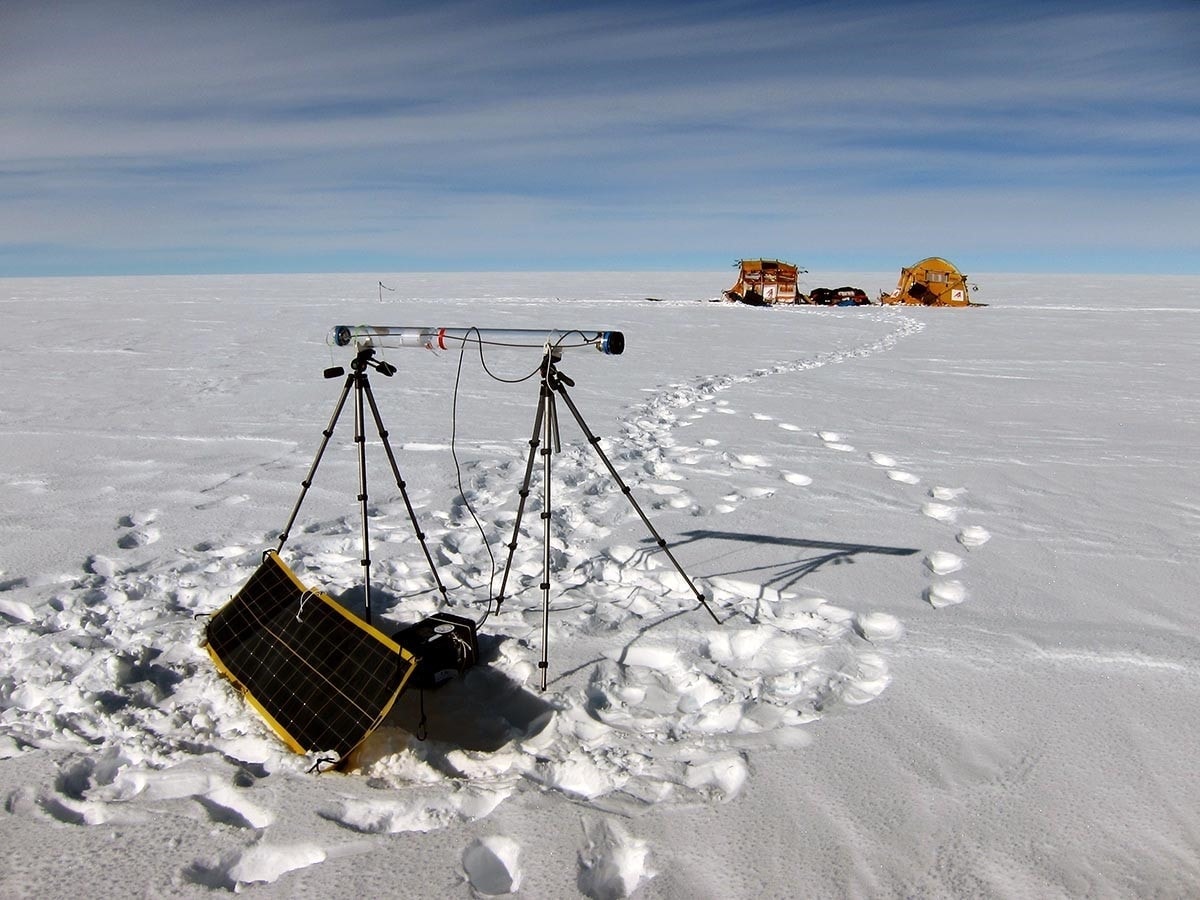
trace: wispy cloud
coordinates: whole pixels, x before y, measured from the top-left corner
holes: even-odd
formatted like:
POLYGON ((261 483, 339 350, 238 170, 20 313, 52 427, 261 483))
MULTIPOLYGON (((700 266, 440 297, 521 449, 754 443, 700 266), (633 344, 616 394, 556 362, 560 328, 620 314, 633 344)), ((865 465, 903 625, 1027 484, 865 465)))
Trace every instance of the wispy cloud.
POLYGON ((979 261, 1060 247, 1065 267, 1087 247, 1150 248, 1175 254, 1181 271, 1200 269, 1200 217, 1186 199, 1200 189, 1200 11, 1194 3, 975 5, 890 3, 670 4, 500 4, 476 1, 396 12, 393 4, 7 4, 0 9, 0 242, 0 271, 325 268, 470 266, 713 265, 771 249, 795 257, 903 262, 909 245, 979 261))

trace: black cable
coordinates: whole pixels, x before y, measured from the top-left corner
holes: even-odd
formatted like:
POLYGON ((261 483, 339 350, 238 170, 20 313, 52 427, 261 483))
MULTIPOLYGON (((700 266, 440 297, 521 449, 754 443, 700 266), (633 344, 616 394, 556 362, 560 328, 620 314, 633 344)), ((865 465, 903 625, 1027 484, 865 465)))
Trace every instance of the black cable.
POLYGON ((425 708, 425 689, 423 687, 419 689, 419 721, 415 730, 414 735, 419 741, 425 741, 428 735, 427 726, 427 718, 425 708))
MULTIPOLYGON (((540 373, 540 367, 528 375, 515 379, 506 379, 491 372, 483 355, 483 346, 507 348, 526 349, 531 345, 491 340, 484 340, 479 327, 470 327, 466 332, 476 332, 476 337, 474 341, 470 341, 467 337, 456 338, 460 343, 460 347, 465 348, 466 343, 474 343, 479 349, 481 363, 484 369, 493 379, 502 383, 511 384, 520 383, 540 373)), ((556 349, 567 349, 596 346, 601 342, 587 338, 584 332, 577 329, 573 329, 564 333, 551 346, 556 349), (582 340, 578 343, 568 344, 564 342, 572 335, 578 335, 582 340)))
MULTIPOLYGON (((485 531, 476 514, 463 486, 461 466, 456 450, 457 416, 457 406, 467 339, 460 340, 460 351, 452 399, 452 422, 450 448, 456 471, 456 480, 460 495, 479 532, 490 560, 489 595, 488 607, 483 616, 476 624, 477 629, 485 624, 492 611, 492 594, 496 573, 496 561, 485 531)), ((478 348, 481 365, 485 373, 495 381, 506 384, 519 384, 541 374, 543 367, 541 363, 527 375, 511 379, 496 375, 488 366, 483 350, 484 345, 504 347, 522 347, 527 346, 484 340, 478 327, 471 327, 467 335, 474 331, 476 338, 474 342, 478 348)), ((596 342, 587 339, 581 331, 571 330, 562 335, 553 345, 554 349, 591 346, 596 342), (584 339, 582 343, 567 345, 563 342, 573 334, 577 334, 584 339)))
MULTIPOLYGON (((483 351, 483 345, 487 343, 491 346, 516 347, 520 345, 503 344, 494 342, 485 342, 481 339, 476 342, 478 349, 482 368, 495 381, 506 384, 517 384, 522 383, 540 374, 541 364, 528 374, 514 379, 507 379, 497 375, 490 370, 486 362, 483 351)), ((462 351, 465 352, 466 341, 462 345, 462 351)), ((460 351, 460 368, 463 355, 460 351)), ((471 329, 478 332, 477 328, 471 329)))
POLYGON ((339 764, 340 760, 330 757, 319 757, 306 772, 306 774, 322 774, 326 769, 325 767, 335 767, 339 764))
POLYGON ((481 627, 486 621, 491 612, 492 599, 491 595, 496 573, 496 562, 485 531, 475 512, 463 486, 461 464, 456 452, 457 406, 466 344, 465 340, 461 346, 452 400, 452 423, 450 447, 456 471, 456 479, 460 495, 478 530, 490 560, 491 572, 488 583, 489 596, 487 609, 476 627, 481 627))

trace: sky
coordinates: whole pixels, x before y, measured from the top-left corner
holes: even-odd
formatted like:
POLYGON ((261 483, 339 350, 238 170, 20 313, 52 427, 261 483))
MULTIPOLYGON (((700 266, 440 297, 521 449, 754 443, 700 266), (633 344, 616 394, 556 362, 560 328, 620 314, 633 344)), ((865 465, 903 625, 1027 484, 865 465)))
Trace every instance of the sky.
POLYGON ((930 255, 947 256, 966 271, 1200 273, 1200 1, 1102 2, 679 2, 205 3, 0 1, 0 276, 115 274, 545 270, 711 270, 745 257, 781 258, 814 269, 888 271, 930 255))

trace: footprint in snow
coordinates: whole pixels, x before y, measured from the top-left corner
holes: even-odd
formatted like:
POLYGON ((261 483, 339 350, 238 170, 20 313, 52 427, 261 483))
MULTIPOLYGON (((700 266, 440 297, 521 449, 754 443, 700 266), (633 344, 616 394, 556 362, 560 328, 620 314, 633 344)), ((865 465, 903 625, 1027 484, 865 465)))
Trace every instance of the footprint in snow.
POLYGON ((250 499, 249 495, 239 494, 208 502, 195 505, 193 508, 199 511, 203 511, 242 504, 250 499))
POLYGON ((506 836, 493 835, 476 839, 463 851, 462 862, 465 875, 474 890, 487 897, 512 893, 519 889, 521 881, 521 872, 519 864, 520 847, 515 840, 506 836))
POLYGON ((118 538, 117 545, 120 549, 127 550, 156 543, 161 537, 161 533, 158 528, 150 526, 138 529, 127 533, 118 538))
POLYGON ((735 468, 745 469, 762 468, 769 467, 771 464, 765 457, 753 454, 730 454, 728 458, 730 465, 735 468))
POLYGON ((955 554, 943 551, 934 551, 926 557, 925 564, 930 571, 937 575, 946 575, 962 569, 964 565, 963 560, 955 554))
POLYGON ((927 502, 921 506, 921 513, 926 516, 945 523, 953 523, 957 516, 958 512, 957 508, 943 503, 931 502, 927 502))
POLYGON ((967 526, 962 529, 957 536, 958 542, 968 549, 975 549, 987 543, 991 536, 989 532, 981 526, 967 526))
MULTIPOLYGON (((0 598, 0 617, 5 617, 19 623, 32 623, 39 617, 30 605, 21 601, 13 599, 0 598)), ((2 753, 0 749, 0 758, 4 758, 2 753)))
POLYGON ((724 514, 734 512, 738 504, 746 498, 736 491, 721 497, 722 502, 714 506, 714 510, 724 514))
POLYGON ((84 567, 86 572, 108 578, 114 577, 118 569, 117 564, 111 559, 102 555, 97 554, 88 557, 84 567))
POLYGON ((134 528, 144 526, 156 521, 160 511, 156 509, 147 510, 134 512, 121 517, 118 521, 118 525, 123 528, 134 528))
POLYGON ((843 436, 839 433, 830 431, 820 431, 818 436, 825 444, 828 449, 844 452, 853 452, 855 448, 843 440, 843 436))
POLYGON ((673 485, 668 485, 652 482, 647 482, 640 485, 640 490, 659 496, 672 496, 684 493, 680 487, 673 485))
POLYGON ((239 545, 234 545, 221 547, 211 542, 205 541, 193 546, 195 551, 217 559, 228 559, 243 555, 249 552, 247 548, 239 545))
POLYGON ((270 811, 250 802, 237 788, 221 786, 194 797, 196 801, 206 812, 213 822, 245 829, 263 829, 274 822, 274 814, 270 811))
POLYGON ((936 486, 930 489, 929 496, 935 501, 922 504, 921 511, 926 516, 945 523, 953 523, 960 511, 958 507, 949 504, 964 493, 966 489, 936 486))
POLYGON ((931 489, 929 493, 932 498, 943 501, 950 501, 954 500, 966 492, 964 488, 953 488, 940 486, 936 486, 931 489))
POLYGON ((775 494, 775 489, 770 487, 749 487, 745 489, 745 494, 748 498, 755 499, 763 499, 771 497, 775 494))
POLYGON ((856 631, 865 639, 875 642, 893 640, 903 636, 904 630, 901 621, 896 617, 888 613, 877 612, 873 613, 860 614, 856 616, 856 631))
POLYGON ((966 590, 963 584, 956 580, 937 580, 926 589, 925 596, 927 601, 935 608, 941 608, 962 603, 966 598, 966 590))
POLYGON ((183 873, 185 879, 195 884, 240 892, 246 886, 263 883, 272 883, 289 872, 324 862, 327 857, 326 850, 309 843, 274 845, 259 843, 245 850, 236 850, 212 860, 198 860, 183 873))
POLYGON ((631 896, 643 882, 657 874, 647 866, 648 850, 646 842, 630 836, 615 819, 585 826, 586 845, 579 852, 579 872, 576 885, 584 895, 595 900, 607 900, 631 896))

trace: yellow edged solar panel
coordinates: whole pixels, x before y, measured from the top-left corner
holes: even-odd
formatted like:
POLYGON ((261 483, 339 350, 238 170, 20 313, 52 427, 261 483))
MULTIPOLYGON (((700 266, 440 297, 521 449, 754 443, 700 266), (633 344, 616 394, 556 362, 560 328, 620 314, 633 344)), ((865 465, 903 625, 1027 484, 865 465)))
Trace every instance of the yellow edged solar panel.
POLYGON ((323 593, 307 589, 274 551, 267 551, 261 565, 236 595, 211 618, 206 631, 206 648, 220 672, 231 680, 286 744, 297 753, 334 752, 342 760, 378 726, 406 686, 416 664, 415 658, 386 635, 356 617, 323 593))

